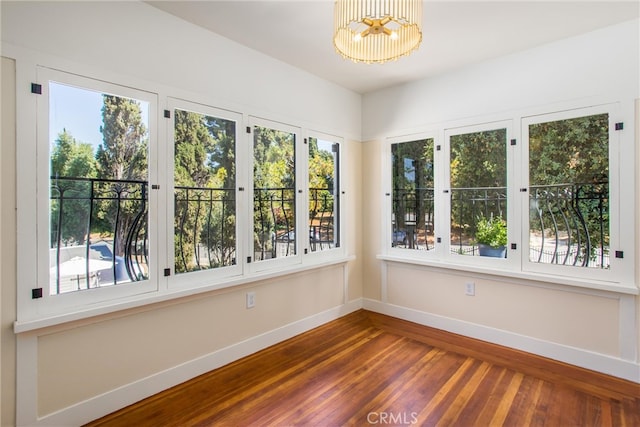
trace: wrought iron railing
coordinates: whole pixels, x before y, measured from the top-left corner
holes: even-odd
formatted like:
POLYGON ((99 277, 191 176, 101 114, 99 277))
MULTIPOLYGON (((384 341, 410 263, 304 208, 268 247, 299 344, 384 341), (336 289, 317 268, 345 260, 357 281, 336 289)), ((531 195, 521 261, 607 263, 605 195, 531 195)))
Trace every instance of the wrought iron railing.
POLYGON ((315 252, 333 248, 340 245, 336 213, 338 206, 338 202, 334 194, 333 188, 310 188, 309 213, 309 233, 310 251, 315 252))
POLYGON ((175 269, 177 273, 222 267, 236 264, 236 209, 235 188, 213 188, 176 186, 174 191, 175 207, 174 220, 175 249, 175 269))
POLYGON ((392 246, 401 247, 419 250, 430 250, 435 247, 434 224, 434 188, 417 188, 412 190, 395 189, 393 193, 393 201, 392 240, 392 246))
POLYGON ((604 269, 609 268, 609 198, 607 181, 595 183, 584 183, 534 186, 530 187, 530 247, 537 249, 530 253, 530 262, 592 267, 604 269))
MULTIPOLYGON (((147 183, 143 181, 61 177, 51 177, 51 221, 50 272, 53 294, 74 290, 140 280, 148 278, 148 216, 147 183), (71 275, 67 262, 73 260, 75 270, 71 275)), ((232 188, 212 188, 177 186, 174 192, 174 266, 177 273, 214 268, 236 264, 236 190, 232 188)), ((254 255, 256 260, 295 254, 295 188, 262 188, 254 191, 254 255)), ((336 200, 332 189, 310 188, 308 240, 311 251, 325 250, 339 245, 335 214, 336 200)))
POLYGON ((473 188, 451 188, 451 243, 450 248, 452 253, 468 255, 479 255, 479 248, 475 241, 477 223, 480 218, 502 218, 506 220, 507 200, 506 187, 477 187, 473 188))
MULTIPOLYGON (((254 188, 254 261, 296 255, 295 188, 290 187, 280 188, 254 188)), ((309 239, 309 246, 312 251, 319 251, 332 248, 339 245, 335 214, 336 199, 331 189, 311 188, 309 195, 309 223, 308 230, 300 234, 309 239)))
MULTIPOLYGON (((601 268, 609 268, 609 215, 608 182, 549 185, 530 187, 530 227, 529 258, 530 262, 601 268)), ((450 190, 451 204, 451 226, 450 249, 453 254, 478 255, 479 251, 475 239, 477 221, 481 218, 501 217, 506 220, 507 204, 506 187, 482 187, 478 188, 454 188, 450 190)), ((428 250, 434 247, 433 223, 434 201, 433 188, 420 188, 411 190, 395 189, 393 195, 392 246, 420 250, 428 250)))
POLYGON ((69 275, 76 276, 77 288, 119 283, 125 281, 138 281, 148 278, 147 182, 142 181, 63 177, 53 177, 50 182, 51 186, 51 245, 50 255, 52 295, 70 290, 62 288, 62 276, 69 275), (84 269, 80 268, 78 261, 84 261, 84 269), (71 260, 76 274, 71 269, 71 260), (100 259, 100 264, 92 260, 100 259))

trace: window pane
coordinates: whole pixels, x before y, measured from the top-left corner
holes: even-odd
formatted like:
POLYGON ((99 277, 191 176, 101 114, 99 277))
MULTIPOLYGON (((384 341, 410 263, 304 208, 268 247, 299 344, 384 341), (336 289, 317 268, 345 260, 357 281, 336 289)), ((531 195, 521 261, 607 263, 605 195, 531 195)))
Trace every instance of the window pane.
POLYGON ((339 200, 338 162, 339 144, 315 138, 309 138, 309 246, 311 251, 315 252, 339 247, 339 230, 338 226, 339 200))
POLYGON ((254 222, 253 226, 254 260, 258 261, 296 255, 295 174, 295 134, 254 125, 254 165, 253 169, 254 189, 254 222))
POLYGON ((235 150, 236 122, 178 109, 175 111, 174 148, 174 194, 175 200, 174 233, 175 273, 182 273, 210 269, 233 265, 236 263, 236 212, 235 189, 235 150))
POLYGON ((609 172, 608 163, 609 119, 607 114, 590 116, 529 125, 530 228, 530 251, 529 258, 531 262, 568 265, 609 269, 609 172))
POLYGON ((50 180, 50 293, 55 294, 148 279, 148 264, 147 194, 148 188, 148 103, 141 101, 50 82, 49 86, 50 180))
POLYGON ((435 248, 434 233, 434 165, 433 138, 415 141, 392 144, 392 183, 393 187, 392 206, 392 246, 402 248, 421 250, 431 250, 435 248))
POLYGON ((451 252, 462 255, 474 255, 506 257, 506 215, 507 209, 506 186, 507 181, 506 166, 506 128, 451 136, 450 141, 451 226, 451 235, 450 242, 451 252))

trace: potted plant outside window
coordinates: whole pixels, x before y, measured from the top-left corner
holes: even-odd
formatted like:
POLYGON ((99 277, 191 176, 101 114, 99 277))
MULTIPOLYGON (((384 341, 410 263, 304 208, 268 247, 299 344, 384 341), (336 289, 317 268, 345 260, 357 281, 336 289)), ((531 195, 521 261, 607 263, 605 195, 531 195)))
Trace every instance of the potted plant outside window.
POLYGON ((479 254, 482 256, 486 256, 504 258, 506 257, 507 231, 506 221, 501 217, 495 217, 487 218, 481 217, 476 224, 476 231, 475 238, 479 248, 479 254))

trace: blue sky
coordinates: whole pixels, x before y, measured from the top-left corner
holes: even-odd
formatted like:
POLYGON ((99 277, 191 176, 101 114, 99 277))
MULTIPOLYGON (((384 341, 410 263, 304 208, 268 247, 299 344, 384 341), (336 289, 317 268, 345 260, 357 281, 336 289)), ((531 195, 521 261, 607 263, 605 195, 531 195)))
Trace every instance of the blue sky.
MULTIPOLYGON (((50 94, 49 139, 52 148, 59 133, 66 129, 77 141, 91 144, 95 150, 102 141, 102 134, 100 130, 102 123, 102 93, 74 87, 53 82, 50 82, 49 90, 50 94)), ((148 129, 148 103, 140 102, 143 121, 148 129)))

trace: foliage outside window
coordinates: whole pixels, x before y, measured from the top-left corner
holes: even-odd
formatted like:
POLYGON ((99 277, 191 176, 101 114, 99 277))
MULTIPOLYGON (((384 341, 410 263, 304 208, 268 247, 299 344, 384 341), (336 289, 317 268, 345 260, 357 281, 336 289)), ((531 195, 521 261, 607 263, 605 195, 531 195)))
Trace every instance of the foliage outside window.
POLYGON ((506 225, 507 211, 507 188, 506 129, 497 129, 484 131, 451 135, 450 140, 450 184, 451 190, 450 247, 451 253, 463 255, 481 255, 477 240, 478 224, 486 218, 492 218, 506 225))
POLYGON ((174 195, 175 199, 174 226, 174 267, 176 273, 180 273, 218 268, 236 264, 236 205, 235 182, 235 156, 236 122, 180 109, 176 109, 174 131, 174 195))
POLYGON ((309 137, 309 248, 312 253, 340 247, 339 218, 339 203, 340 199, 338 166, 339 144, 337 143, 313 137, 309 137))
POLYGON ((609 254, 610 248, 609 199, 609 114, 601 114, 583 117, 529 124, 529 191, 530 197, 529 210, 529 262, 555 264, 606 269, 610 267, 609 254))
POLYGON ((255 261, 262 261, 275 258, 290 257, 296 255, 297 251, 296 220, 296 176, 295 151, 296 135, 290 132, 259 126, 254 126, 253 131, 254 138, 253 149, 254 160, 253 165, 253 256, 255 261))
POLYGON ((49 247, 50 269, 50 295, 143 280, 149 277, 148 240, 148 103, 134 99, 83 89, 54 82, 49 82, 50 182, 50 243, 49 247), (86 108, 102 121, 88 134, 95 138, 89 142, 75 137, 77 131, 84 131, 82 123, 75 116, 81 114, 86 108))
POLYGON ((392 144, 391 148, 392 186, 393 190, 392 199, 392 218, 391 243, 393 247, 427 251, 435 249, 435 238, 434 234, 435 220, 434 193, 434 140, 432 138, 392 144))

